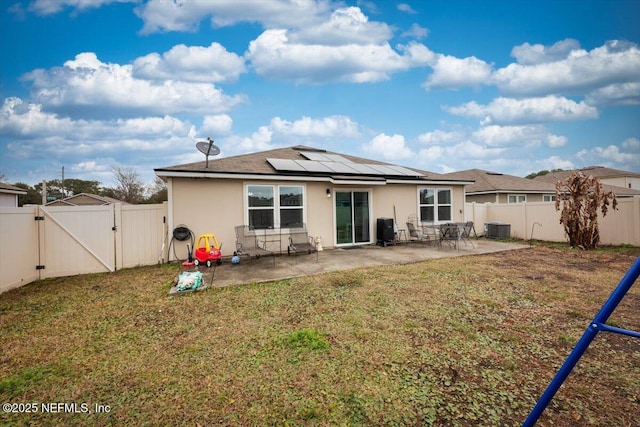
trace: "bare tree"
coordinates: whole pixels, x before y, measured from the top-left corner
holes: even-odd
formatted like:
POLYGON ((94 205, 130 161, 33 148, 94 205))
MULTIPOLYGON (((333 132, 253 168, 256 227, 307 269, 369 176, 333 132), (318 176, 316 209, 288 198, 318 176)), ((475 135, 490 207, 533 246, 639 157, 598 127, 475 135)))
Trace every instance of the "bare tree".
POLYGON ((579 171, 573 173, 568 177, 566 182, 560 181, 556 182, 556 199, 555 206, 556 210, 560 210, 560 204, 562 200, 562 209, 560 223, 564 225, 565 232, 568 236, 571 247, 576 247, 586 250, 596 248, 600 240, 598 225, 598 209, 602 214, 603 218, 607 214, 610 204, 616 210, 617 200, 613 191, 605 192, 598 178, 591 176, 585 176, 583 172, 579 171))
POLYGON ((153 183, 148 186, 149 197, 147 198, 146 202, 151 203, 161 203, 168 200, 168 192, 166 183, 159 177, 156 177, 153 183))
POLYGON ((142 202, 144 199, 145 187, 140 178, 139 174, 134 168, 120 167, 117 166, 113 168, 114 176, 117 184, 113 194, 120 200, 133 204, 142 202))

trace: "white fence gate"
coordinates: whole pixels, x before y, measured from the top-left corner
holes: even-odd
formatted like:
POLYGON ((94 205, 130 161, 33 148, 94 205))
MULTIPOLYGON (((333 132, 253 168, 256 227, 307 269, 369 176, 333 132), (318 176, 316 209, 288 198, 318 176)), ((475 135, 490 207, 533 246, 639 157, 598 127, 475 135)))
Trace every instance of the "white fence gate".
POLYGON ((117 269, 162 262, 162 246, 167 234, 165 230, 167 205, 127 205, 116 204, 103 206, 77 206, 55 207, 31 206, 19 208, 0 208, 0 293, 39 279, 89 273, 112 272, 117 269))

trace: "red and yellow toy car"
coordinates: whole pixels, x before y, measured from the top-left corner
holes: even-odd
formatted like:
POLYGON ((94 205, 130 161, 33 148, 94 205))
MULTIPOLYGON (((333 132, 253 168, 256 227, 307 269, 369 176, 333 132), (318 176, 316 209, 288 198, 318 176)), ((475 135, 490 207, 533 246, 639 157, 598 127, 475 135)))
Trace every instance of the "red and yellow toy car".
POLYGON ((221 245, 218 242, 214 234, 203 234, 198 237, 195 252, 195 258, 194 262, 196 266, 202 264, 206 264, 207 267, 211 267, 215 261, 219 266, 222 261, 221 245))

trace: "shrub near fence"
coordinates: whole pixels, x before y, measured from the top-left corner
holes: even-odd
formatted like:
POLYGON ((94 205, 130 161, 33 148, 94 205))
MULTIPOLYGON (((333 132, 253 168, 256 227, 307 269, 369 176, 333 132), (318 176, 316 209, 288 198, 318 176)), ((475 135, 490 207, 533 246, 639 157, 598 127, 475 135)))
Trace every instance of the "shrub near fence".
POLYGON ((167 203, 154 205, 125 205, 49 207, 31 206, 16 208, 0 208, 0 293, 39 279, 88 273, 109 272, 123 268, 154 264, 162 260, 162 249, 167 233, 165 229, 167 210, 167 203))
MULTIPOLYGON (((542 202, 501 204, 493 203, 479 204, 475 203, 465 203, 465 220, 473 221, 476 226, 476 231, 480 234, 485 223, 494 222, 506 223, 511 225, 511 237, 523 239, 530 239, 533 230, 533 239, 562 242, 567 240, 563 227, 560 223, 560 211, 556 211, 554 202, 542 202)), ((614 245, 627 244, 640 247, 640 198, 624 198, 619 200, 617 210, 610 210, 604 218, 600 213, 598 220, 601 244, 608 245, 614 245)))

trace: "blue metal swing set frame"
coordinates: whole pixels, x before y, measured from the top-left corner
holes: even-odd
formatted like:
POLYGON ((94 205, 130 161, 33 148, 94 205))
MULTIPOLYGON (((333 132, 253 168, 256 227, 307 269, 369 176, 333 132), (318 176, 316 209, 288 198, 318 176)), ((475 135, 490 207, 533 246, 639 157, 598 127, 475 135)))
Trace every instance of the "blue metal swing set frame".
POLYGON ((563 383, 595 337, 600 332, 610 332, 640 338, 640 332, 633 331, 606 325, 607 320, 627 293, 640 274, 640 257, 638 257, 603 306, 600 311, 590 323, 581 338, 578 342, 529 415, 522 425, 524 427, 533 427, 537 421, 563 383))

